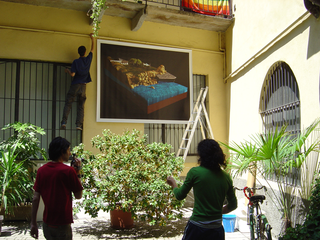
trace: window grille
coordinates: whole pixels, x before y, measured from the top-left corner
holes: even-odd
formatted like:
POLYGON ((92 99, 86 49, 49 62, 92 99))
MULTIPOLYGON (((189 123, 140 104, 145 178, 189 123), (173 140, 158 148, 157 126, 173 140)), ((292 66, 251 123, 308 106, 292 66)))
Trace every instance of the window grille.
MULTIPOLYGON (((30 123, 43 128, 46 133, 44 136, 38 136, 40 140, 40 147, 47 149, 49 144, 54 137, 60 136, 66 138, 74 146, 78 145, 81 141, 82 137, 82 132, 76 130, 75 122, 76 116, 76 102, 72 108, 68 120, 67 130, 59 130, 66 95, 72 80, 70 76, 64 72, 65 67, 71 66, 67 64, 44 62, 9 60, 0 59, 0 94, 0 111, 4 114, 0 121, 1 128, 7 124, 17 122, 30 123)), ((13 134, 12 130, 0 130, 0 141, 3 141, 13 134)))
MULTIPOLYGON (((265 80, 265 82, 261 96, 260 107, 261 105, 261 113, 265 133, 274 132, 276 128, 280 129, 283 125, 287 124, 287 131, 289 131, 293 134, 300 134, 300 110, 299 89, 294 75, 290 67, 284 62, 277 62, 270 68, 265 80)), ((298 169, 293 169, 289 176, 282 180, 291 185, 299 184, 300 172, 298 169)), ((270 179, 274 179, 274 176, 270 176, 270 179)))
MULTIPOLYGON (((173 151, 176 152, 178 151, 181 141, 187 125, 185 124, 144 124, 144 131, 148 136, 148 143, 157 142, 161 142, 171 144, 173 147, 173 151)), ((197 100, 198 95, 201 89, 206 87, 206 76, 202 75, 193 75, 193 94, 192 98, 193 100, 193 104, 195 104, 197 100)), ((200 130, 200 126, 197 127, 188 152, 188 156, 197 155, 197 146, 198 142, 202 140, 202 135, 200 130)))

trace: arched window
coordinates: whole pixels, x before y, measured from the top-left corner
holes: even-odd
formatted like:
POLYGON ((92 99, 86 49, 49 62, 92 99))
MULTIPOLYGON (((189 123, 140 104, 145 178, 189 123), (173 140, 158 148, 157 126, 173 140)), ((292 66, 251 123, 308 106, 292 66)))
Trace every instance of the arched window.
POLYGON ((279 128, 286 124, 288 125, 287 130, 295 134, 300 133, 300 106, 299 91, 296 79, 290 67, 284 62, 277 62, 270 68, 266 76, 263 88, 262 89, 260 105, 260 113, 263 120, 264 131, 267 132, 274 131, 277 127, 279 128))
MULTIPOLYGON (((294 75, 290 67, 284 62, 276 62, 269 70, 265 78, 264 85, 262 89, 260 103, 260 113, 263 121, 263 125, 265 133, 274 132, 276 128, 280 129, 283 125, 287 124, 287 130, 293 134, 297 134, 300 133, 300 108, 299 89, 294 75)), ((282 179, 289 185, 300 185, 300 169, 292 169, 288 175, 282 179)), ((276 176, 269 176, 266 177, 274 181, 276 176)))

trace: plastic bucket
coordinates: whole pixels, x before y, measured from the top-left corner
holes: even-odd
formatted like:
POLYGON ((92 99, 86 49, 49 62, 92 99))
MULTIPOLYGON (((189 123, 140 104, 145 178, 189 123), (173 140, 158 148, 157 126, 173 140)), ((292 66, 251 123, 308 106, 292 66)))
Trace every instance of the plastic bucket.
POLYGON ((225 232, 234 232, 235 225, 236 219, 236 215, 228 214, 222 216, 223 224, 225 232))

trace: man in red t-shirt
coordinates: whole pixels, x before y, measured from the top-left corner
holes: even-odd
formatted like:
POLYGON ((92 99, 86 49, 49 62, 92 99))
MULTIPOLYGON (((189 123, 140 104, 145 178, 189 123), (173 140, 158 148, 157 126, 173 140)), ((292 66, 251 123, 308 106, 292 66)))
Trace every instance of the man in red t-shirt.
POLYGON ((61 137, 57 137, 49 144, 49 157, 52 161, 39 168, 37 174, 36 180, 33 188, 35 189, 32 206, 31 236, 37 239, 38 237, 38 228, 36 218, 40 199, 40 195, 44 202, 45 207, 43 217, 43 230, 45 238, 49 240, 53 239, 66 240, 72 239, 72 234, 71 223, 73 223, 72 204, 72 191, 76 199, 81 199, 83 188, 80 181, 80 177, 79 173, 81 162, 78 158, 71 168, 63 163, 68 161, 71 154, 70 151, 70 143, 65 139, 61 137))

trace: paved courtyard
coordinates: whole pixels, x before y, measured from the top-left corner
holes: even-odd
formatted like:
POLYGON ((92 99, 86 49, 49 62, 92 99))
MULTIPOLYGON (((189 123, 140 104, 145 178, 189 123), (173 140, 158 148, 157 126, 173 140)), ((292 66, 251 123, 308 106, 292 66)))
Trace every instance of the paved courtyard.
MULTIPOLYGON (((73 234, 73 240, 88 239, 133 239, 140 240, 144 239, 151 240, 160 240, 164 239, 169 240, 180 240, 183 234, 184 228, 192 212, 192 208, 184 208, 184 217, 180 220, 170 222, 167 226, 150 226, 143 222, 135 222, 135 227, 127 230, 116 230, 110 227, 110 218, 109 213, 99 212, 98 217, 93 219, 88 215, 83 213, 79 213, 75 216, 73 226, 72 224, 73 234)), ((2 240, 6 239, 17 240, 30 240, 34 239, 30 235, 30 223, 26 221, 17 221, 15 222, 4 222, 2 228, 2 234, 0 238, 2 240)), ((235 232, 230 233, 226 233, 226 240, 249 240, 249 233, 242 233, 236 230, 235 232)), ((44 239, 42 231, 42 225, 39 221, 39 239, 44 239)))

